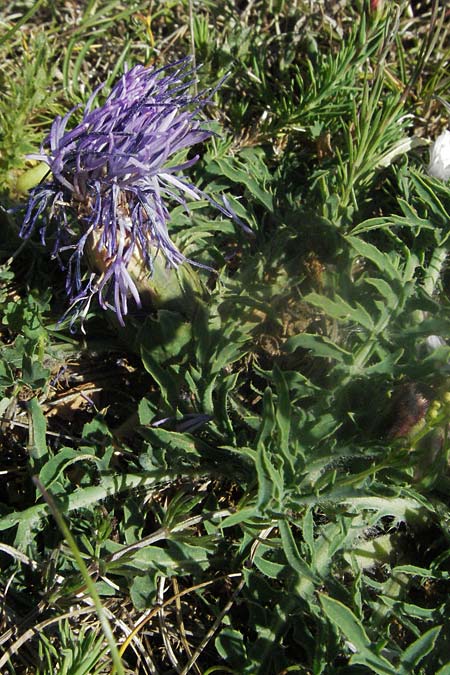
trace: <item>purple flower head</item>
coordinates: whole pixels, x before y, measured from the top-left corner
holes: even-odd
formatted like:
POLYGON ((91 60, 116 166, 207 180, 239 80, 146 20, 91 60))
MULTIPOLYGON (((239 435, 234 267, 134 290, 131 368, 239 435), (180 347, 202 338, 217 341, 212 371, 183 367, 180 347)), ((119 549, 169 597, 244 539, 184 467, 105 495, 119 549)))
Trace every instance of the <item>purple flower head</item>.
POLYGON ((121 324, 128 310, 128 301, 132 296, 138 308, 141 303, 138 290, 131 271, 137 262, 151 274, 154 258, 159 253, 163 255, 168 266, 176 267, 187 260, 171 239, 168 230, 170 215, 165 200, 185 205, 187 197, 191 200, 207 199, 228 216, 235 217, 227 203, 218 204, 184 178, 182 172, 197 162, 198 156, 181 163, 170 163, 176 153, 202 142, 213 134, 198 120, 198 113, 208 101, 206 92, 193 96, 188 92, 196 77, 188 58, 157 70, 138 65, 124 74, 114 87, 103 105, 93 109, 92 105, 100 87, 91 96, 84 111, 82 121, 71 130, 65 131, 73 110, 64 117, 56 118, 38 153, 29 157, 46 163, 49 168, 48 178, 30 190, 28 206, 20 233, 23 238, 29 237, 42 214, 43 218, 41 237, 44 244, 48 223, 57 225, 53 256, 59 259, 62 251, 72 251, 67 267, 66 289, 72 307, 77 307, 77 315, 87 313, 93 297, 97 296, 102 308, 114 309, 121 324), (85 257, 91 272, 87 279, 81 275, 85 257))

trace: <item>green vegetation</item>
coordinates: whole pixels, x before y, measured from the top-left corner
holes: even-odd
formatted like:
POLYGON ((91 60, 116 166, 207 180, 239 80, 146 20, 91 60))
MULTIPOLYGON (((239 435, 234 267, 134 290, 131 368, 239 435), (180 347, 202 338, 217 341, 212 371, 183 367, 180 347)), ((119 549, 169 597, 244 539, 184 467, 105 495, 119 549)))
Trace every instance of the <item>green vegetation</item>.
POLYGON ((450 671, 450 486, 448 426, 450 421, 450 310, 447 253, 450 230, 450 185, 428 175, 429 142, 446 128, 448 112, 437 97, 450 97, 449 11, 445 2, 327 2, 274 0, 198 2, 166 0, 6 1, 0 11, 0 192, 0 343, 0 477, 1 673, 48 675, 164 674, 307 675, 448 675, 450 671), (32 164, 24 155, 37 151, 54 118, 85 102, 102 81, 102 101, 127 64, 163 65, 190 54, 198 66, 199 89, 215 86, 227 75, 207 111, 217 135, 200 147, 201 160, 188 171, 191 180, 219 202, 223 193, 253 236, 205 202, 171 205, 171 235, 185 255, 214 269, 196 270, 206 291, 191 322, 171 308, 131 316, 123 329, 93 303, 82 327, 61 319, 66 309, 65 275, 37 232, 25 244, 18 235, 27 199, 20 177, 32 164))

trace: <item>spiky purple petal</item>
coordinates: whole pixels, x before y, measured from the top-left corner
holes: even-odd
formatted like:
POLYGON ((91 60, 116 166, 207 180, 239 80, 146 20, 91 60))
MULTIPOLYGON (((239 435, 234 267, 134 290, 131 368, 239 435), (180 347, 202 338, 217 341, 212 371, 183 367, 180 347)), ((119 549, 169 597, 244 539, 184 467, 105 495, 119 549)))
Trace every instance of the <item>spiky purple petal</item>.
POLYGON ((166 199, 186 205, 186 199, 195 200, 205 198, 227 216, 236 217, 227 203, 221 206, 183 178, 181 172, 194 164, 198 157, 170 165, 170 161, 176 153, 202 142, 211 136, 213 132, 203 126, 196 115, 208 101, 205 93, 192 97, 188 91, 195 80, 195 72, 187 59, 157 70, 138 65, 121 77, 101 107, 92 108, 100 87, 92 94, 84 110, 81 122, 71 130, 65 131, 75 108, 63 117, 56 118, 40 149, 33 157, 49 165, 50 178, 31 190, 27 209, 20 233, 23 238, 29 237, 41 216, 45 216, 41 233, 45 237, 47 225, 52 221, 57 225, 53 255, 59 258, 60 251, 73 250, 67 266, 66 290, 72 307, 78 306, 84 315, 95 295, 103 308, 114 308, 121 324, 128 311, 128 301, 131 295, 138 307, 140 302, 138 290, 129 269, 133 256, 138 255, 151 274, 154 257, 158 253, 163 255, 168 265, 176 267, 187 260, 171 239, 168 229, 170 217, 166 199), (93 246, 95 255, 103 260, 103 269, 95 269, 87 281, 82 278, 83 260, 93 246), (76 232, 69 226, 76 219, 80 225, 80 231, 76 232))

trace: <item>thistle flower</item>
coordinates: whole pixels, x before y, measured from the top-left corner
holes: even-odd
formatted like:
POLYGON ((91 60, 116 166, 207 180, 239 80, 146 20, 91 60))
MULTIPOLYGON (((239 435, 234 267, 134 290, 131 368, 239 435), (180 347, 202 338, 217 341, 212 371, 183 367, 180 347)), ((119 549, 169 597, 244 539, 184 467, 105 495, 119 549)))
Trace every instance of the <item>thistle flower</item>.
POLYGON ((55 224, 56 234, 52 254, 67 269, 66 288, 71 307, 77 315, 85 316, 95 295, 103 309, 114 309, 122 326, 130 297, 141 307, 137 278, 152 275, 157 256, 162 256, 166 267, 175 268, 188 260, 171 239, 168 229, 170 215, 166 201, 187 205, 186 200, 207 199, 228 216, 235 217, 225 199, 223 207, 184 178, 182 173, 197 161, 198 155, 180 163, 174 162, 174 155, 209 138, 213 134, 198 118, 198 113, 209 100, 206 92, 193 97, 188 92, 196 77, 188 58, 165 67, 153 70, 139 65, 122 75, 101 107, 92 108, 102 84, 89 98, 80 123, 68 132, 67 125, 75 109, 53 121, 49 135, 44 140, 39 153, 28 156, 48 165, 47 177, 29 192, 29 201, 20 234, 23 238, 29 237, 39 221, 43 223, 39 233, 44 244, 49 223, 55 224), (61 253, 68 250, 72 252, 65 266, 61 259, 61 253), (91 276, 83 277, 84 262, 88 263, 91 276))

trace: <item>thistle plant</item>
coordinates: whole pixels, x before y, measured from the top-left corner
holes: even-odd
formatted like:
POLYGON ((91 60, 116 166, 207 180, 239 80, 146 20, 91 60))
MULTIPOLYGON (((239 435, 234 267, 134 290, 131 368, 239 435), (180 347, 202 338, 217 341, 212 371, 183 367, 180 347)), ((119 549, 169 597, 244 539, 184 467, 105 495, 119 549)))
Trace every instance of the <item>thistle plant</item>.
MULTIPOLYGON (((47 176, 29 191, 29 200, 20 235, 27 239, 39 225, 42 242, 45 243, 49 224, 56 226, 52 254, 67 269, 66 289, 74 315, 85 317, 95 296, 103 309, 114 309, 121 326, 129 309, 130 297, 140 308, 145 294, 156 306, 158 290, 144 283, 155 274, 155 266, 172 271, 184 263, 202 264, 187 259, 172 240, 169 231, 170 215, 168 201, 187 206, 187 200, 206 199, 228 216, 234 216, 225 199, 223 207, 185 178, 182 173, 198 160, 198 156, 180 160, 179 153, 208 139, 213 133, 199 118, 199 113, 210 100, 208 92, 190 95, 196 74, 188 58, 155 70, 138 64, 121 77, 102 106, 92 107, 102 86, 96 89, 88 100, 80 123, 68 131, 67 127, 75 109, 53 121, 50 132, 41 145, 40 152, 29 156, 48 165, 47 176), (63 251, 72 251, 67 263, 63 261, 63 251), (83 273, 86 263, 90 271, 87 278, 83 273)), ((162 282, 167 282, 167 274, 162 271, 162 282)))

